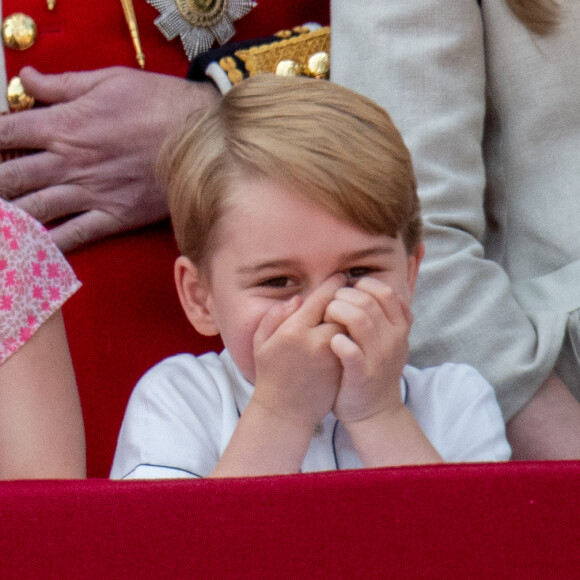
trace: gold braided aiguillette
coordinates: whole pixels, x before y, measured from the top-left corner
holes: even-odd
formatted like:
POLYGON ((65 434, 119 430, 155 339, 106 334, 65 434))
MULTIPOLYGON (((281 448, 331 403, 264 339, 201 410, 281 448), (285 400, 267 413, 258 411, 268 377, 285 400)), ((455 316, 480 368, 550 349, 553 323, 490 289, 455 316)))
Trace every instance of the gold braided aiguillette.
POLYGON ((136 54, 136 59, 139 65, 143 69, 145 66, 145 56, 142 50, 134 8, 132 0, 121 0, 122 6, 129 29, 135 50, 136 54))

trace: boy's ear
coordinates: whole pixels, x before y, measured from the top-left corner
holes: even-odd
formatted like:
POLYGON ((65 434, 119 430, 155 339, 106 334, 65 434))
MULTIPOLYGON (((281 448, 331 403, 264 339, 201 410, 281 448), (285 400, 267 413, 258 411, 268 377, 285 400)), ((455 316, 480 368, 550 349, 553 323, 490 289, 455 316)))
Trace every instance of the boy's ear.
POLYGON ((407 281, 411 296, 413 295, 418 275, 420 265, 425 253, 425 246, 421 241, 417 246, 413 252, 409 255, 407 259, 408 263, 407 276, 407 281))
POLYGON ((210 286, 207 276, 203 275, 197 266, 188 258, 184 256, 179 256, 176 260, 174 267, 174 274, 175 282, 179 298, 183 309, 188 319, 195 329, 202 335, 211 336, 219 334, 219 331, 213 317, 209 307, 210 299, 210 286))

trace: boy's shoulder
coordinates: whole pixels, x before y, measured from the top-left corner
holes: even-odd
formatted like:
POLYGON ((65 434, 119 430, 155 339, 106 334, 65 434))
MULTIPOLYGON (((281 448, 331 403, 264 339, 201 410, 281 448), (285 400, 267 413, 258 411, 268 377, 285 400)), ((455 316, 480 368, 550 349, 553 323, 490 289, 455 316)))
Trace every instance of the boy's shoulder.
POLYGON ((463 363, 446 362, 436 366, 421 368, 415 367, 409 364, 405 365, 403 372, 403 377, 406 382, 412 382, 418 384, 431 384, 439 382, 445 382, 451 388, 455 382, 466 381, 474 384, 478 388, 486 386, 490 388, 492 387, 483 376, 473 366, 463 363))
POLYGON ((213 352, 208 352, 201 355, 197 355, 190 353, 181 353, 170 356, 160 361, 146 371, 138 383, 152 379, 157 380, 165 377, 169 379, 176 377, 188 377, 188 376, 207 373, 211 375, 219 372, 220 368, 224 366, 219 353, 213 352))
POLYGON ((238 392, 247 390, 246 382, 225 348, 221 353, 211 352, 200 355, 196 355, 189 353, 176 354, 162 360, 146 371, 136 385, 131 396, 133 403, 137 399, 157 400, 166 404, 172 401, 176 404, 187 402, 193 403, 197 400, 223 399, 225 397, 239 396, 238 392))
POLYGON ((473 367, 464 363, 453 363, 447 362, 440 365, 423 368, 419 368, 408 365, 404 366, 403 375, 404 388, 407 392, 407 399, 422 401, 433 398, 443 404, 448 400, 468 404, 476 398, 491 399, 496 405, 495 393, 489 382, 473 367))
POLYGON ((405 393, 405 404, 411 411, 431 441, 439 442, 438 450, 446 460, 461 461, 496 461, 509 459, 511 452, 505 436, 505 427, 503 418, 492 387, 486 379, 474 368, 466 364, 445 363, 439 366, 420 369, 407 365, 404 370, 403 378, 405 393))
POLYGON ((238 418, 239 388, 230 374, 226 355, 213 352, 198 356, 187 354, 174 355, 159 362, 145 373, 132 392, 120 431, 112 474, 115 478, 137 473, 135 469, 140 466, 145 466, 163 469, 171 467, 182 473, 205 474, 209 472, 207 466, 213 464, 219 451, 219 444, 223 439, 224 416, 229 426, 238 418), (191 462, 190 451, 192 442, 206 441, 206 451, 202 465, 191 462))

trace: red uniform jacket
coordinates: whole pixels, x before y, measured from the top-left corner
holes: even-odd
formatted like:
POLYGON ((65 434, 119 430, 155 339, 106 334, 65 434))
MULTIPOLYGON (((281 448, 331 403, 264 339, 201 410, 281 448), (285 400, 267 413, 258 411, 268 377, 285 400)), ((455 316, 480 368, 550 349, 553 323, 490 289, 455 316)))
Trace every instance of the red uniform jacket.
MULTIPOLYGON (((25 51, 16 51, 5 47, 5 56, 8 80, 26 65, 32 65, 42 72, 56 73, 71 70, 86 70, 115 65, 137 66, 134 49, 120 0, 100 0, 96 2, 73 0, 56 0, 54 11, 49 11, 44 0, 2 0, 3 18, 18 11, 33 17, 37 27, 38 34, 36 43, 25 51)), ((260 37, 310 21, 328 24, 329 14, 329 0, 257 0, 257 5, 250 13, 233 23, 237 33, 232 40, 240 40, 260 37)), ((187 60, 179 37, 169 43, 153 23, 159 12, 144 0, 133 0, 137 22, 146 63, 145 70, 185 76, 187 60)))

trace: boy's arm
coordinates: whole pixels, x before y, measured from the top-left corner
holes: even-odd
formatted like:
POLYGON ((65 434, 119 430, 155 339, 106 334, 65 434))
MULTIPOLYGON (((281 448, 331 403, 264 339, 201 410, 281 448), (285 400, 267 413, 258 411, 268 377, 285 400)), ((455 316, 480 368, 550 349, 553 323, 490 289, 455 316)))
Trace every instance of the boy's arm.
POLYGON ((435 449, 410 411, 401 403, 400 407, 392 412, 384 411, 366 419, 345 424, 358 455, 365 467, 378 467, 395 465, 439 463, 444 461, 435 449))
POLYGON ((332 337, 343 330, 337 323, 321 322, 327 306, 336 292, 344 283, 344 276, 333 276, 303 301, 297 296, 272 308, 262 320, 254 338, 254 353, 256 365, 256 380, 252 398, 242 415, 227 447, 211 475, 215 477, 264 475, 298 472, 308 449, 316 425, 332 409, 340 380, 340 363, 329 347, 332 337))
POLYGON ((224 453, 209 477, 238 477, 292 473, 298 472, 308 449, 314 430, 314 425, 310 426, 308 421, 294 421, 269 411, 251 399, 242 415, 231 439, 224 453))
POLYGON ((354 288, 341 288, 327 309, 326 318, 344 326, 349 334, 338 334, 331 340, 331 347, 342 363, 343 374, 339 392, 333 409, 336 416, 344 424, 365 467, 442 462, 442 458, 432 445, 411 413, 405 406, 401 398, 400 381, 408 353, 408 339, 412 315, 393 290, 378 280, 369 277, 360 279, 354 288))

